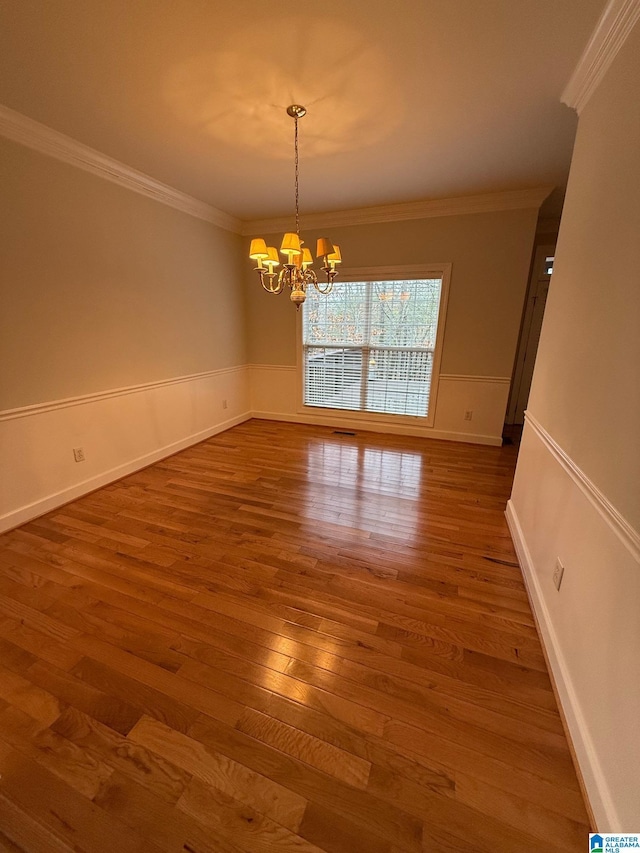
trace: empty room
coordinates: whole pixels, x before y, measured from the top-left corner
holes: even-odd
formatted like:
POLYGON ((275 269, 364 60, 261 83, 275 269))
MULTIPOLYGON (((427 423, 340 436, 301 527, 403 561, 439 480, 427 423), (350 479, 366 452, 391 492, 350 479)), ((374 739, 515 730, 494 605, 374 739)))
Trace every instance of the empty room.
POLYGON ((535 853, 640 849, 640 240, 640 0, 329 0, 322 4, 251 0, 7 0, 0 5, 0 851, 32 853, 535 853))

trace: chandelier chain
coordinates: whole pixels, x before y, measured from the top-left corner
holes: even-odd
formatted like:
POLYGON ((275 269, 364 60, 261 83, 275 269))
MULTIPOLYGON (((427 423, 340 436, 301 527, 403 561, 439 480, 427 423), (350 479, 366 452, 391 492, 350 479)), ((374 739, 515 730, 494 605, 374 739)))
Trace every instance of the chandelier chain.
POLYGON ((256 271, 264 290, 272 294, 282 293, 285 288, 291 289, 290 299, 298 309, 305 300, 308 287, 314 287, 318 292, 326 295, 331 292, 335 278, 339 274, 335 266, 342 261, 339 246, 325 237, 317 238, 317 260, 323 259, 322 271, 326 274, 326 284, 321 284, 311 266, 313 262, 310 250, 303 246, 304 242, 300 237, 299 188, 299 131, 298 120, 306 114, 306 108, 298 104, 292 104, 287 109, 287 114, 294 119, 295 209, 295 233, 289 232, 285 233, 280 250, 285 257, 280 273, 275 270, 280 264, 276 247, 267 247, 264 238, 252 238, 249 256, 257 261, 256 271))
POLYGON ((294 119, 295 123, 294 139, 295 157, 295 212, 296 232, 299 236, 300 231, 299 220, 299 165, 298 142, 298 118, 296 115, 294 119))

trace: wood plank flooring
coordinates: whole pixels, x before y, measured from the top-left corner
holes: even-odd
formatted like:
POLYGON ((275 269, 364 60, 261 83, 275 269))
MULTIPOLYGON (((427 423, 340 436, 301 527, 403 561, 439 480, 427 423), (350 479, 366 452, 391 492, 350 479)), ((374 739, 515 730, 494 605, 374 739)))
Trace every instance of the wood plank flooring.
POLYGON ((0 537, 0 850, 222 853, 376 853, 580 851, 586 850, 588 822, 536 631, 503 515, 515 464, 515 447, 493 448, 371 434, 344 435, 325 428, 250 421, 0 537))

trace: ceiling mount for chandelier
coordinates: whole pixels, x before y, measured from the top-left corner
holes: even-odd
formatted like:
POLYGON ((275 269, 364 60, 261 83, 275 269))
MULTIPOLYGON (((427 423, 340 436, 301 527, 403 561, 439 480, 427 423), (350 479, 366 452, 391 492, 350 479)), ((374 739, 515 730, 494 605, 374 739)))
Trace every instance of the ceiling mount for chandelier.
POLYGON ((305 301, 307 288, 312 285, 323 295, 331 292, 334 280, 338 272, 336 267, 341 261, 340 248, 325 237, 317 238, 316 257, 322 260, 322 269, 327 279, 321 285, 312 267, 313 259, 310 250, 304 246, 304 241, 300 239, 299 218, 299 166, 298 143, 298 121, 307 113, 304 106, 294 104, 287 108, 287 114, 293 118, 295 124, 294 139, 295 161, 295 232, 285 233, 279 250, 285 259, 279 272, 275 268, 281 265, 276 247, 267 247, 265 240, 261 238, 251 239, 250 258, 257 261, 257 270, 263 289, 270 293, 279 294, 287 287, 291 290, 290 298, 297 308, 305 301))

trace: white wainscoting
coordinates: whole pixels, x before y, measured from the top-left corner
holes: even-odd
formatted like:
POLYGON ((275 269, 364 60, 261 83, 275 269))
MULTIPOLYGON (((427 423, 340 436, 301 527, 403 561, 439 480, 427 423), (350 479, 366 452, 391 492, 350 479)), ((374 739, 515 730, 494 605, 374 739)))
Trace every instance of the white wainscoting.
POLYGON ((487 377, 440 374, 434 427, 424 427, 419 418, 403 419, 333 410, 305 409, 300 405, 300 396, 298 372, 296 366, 259 365, 254 363, 250 368, 251 408, 255 418, 344 427, 498 446, 502 444, 502 432, 511 379, 504 377, 487 377), (473 411, 472 419, 468 421, 464 417, 466 411, 473 411))
POLYGON ((512 497, 507 507, 507 517, 594 817, 599 831, 620 832, 639 824, 638 771, 640 764, 640 536, 531 415, 527 414, 512 497), (566 568, 559 593, 553 583, 553 571, 558 557, 566 568))
POLYGON ((0 469, 3 473, 0 489, 0 531, 8 530, 78 497, 250 418, 248 371, 246 366, 219 370, 64 400, 0 412, 0 469), (83 447, 86 459, 79 463, 74 462, 73 448, 83 447))
POLYGON ((288 366, 254 365, 215 371, 57 401, 0 412, 0 532, 11 529, 80 496, 252 417, 294 422, 330 425, 500 446, 502 425, 509 389, 509 379, 503 378, 440 375, 435 428, 426 428, 415 422, 396 423, 382 417, 336 412, 306 412, 299 409, 297 368, 288 366), (73 448, 83 447, 86 461, 74 462, 73 448), (473 420, 464 421, 464 411, 473 410, 473 420), (222 400, 227 400, 228 408, 222 409, 222 400))

